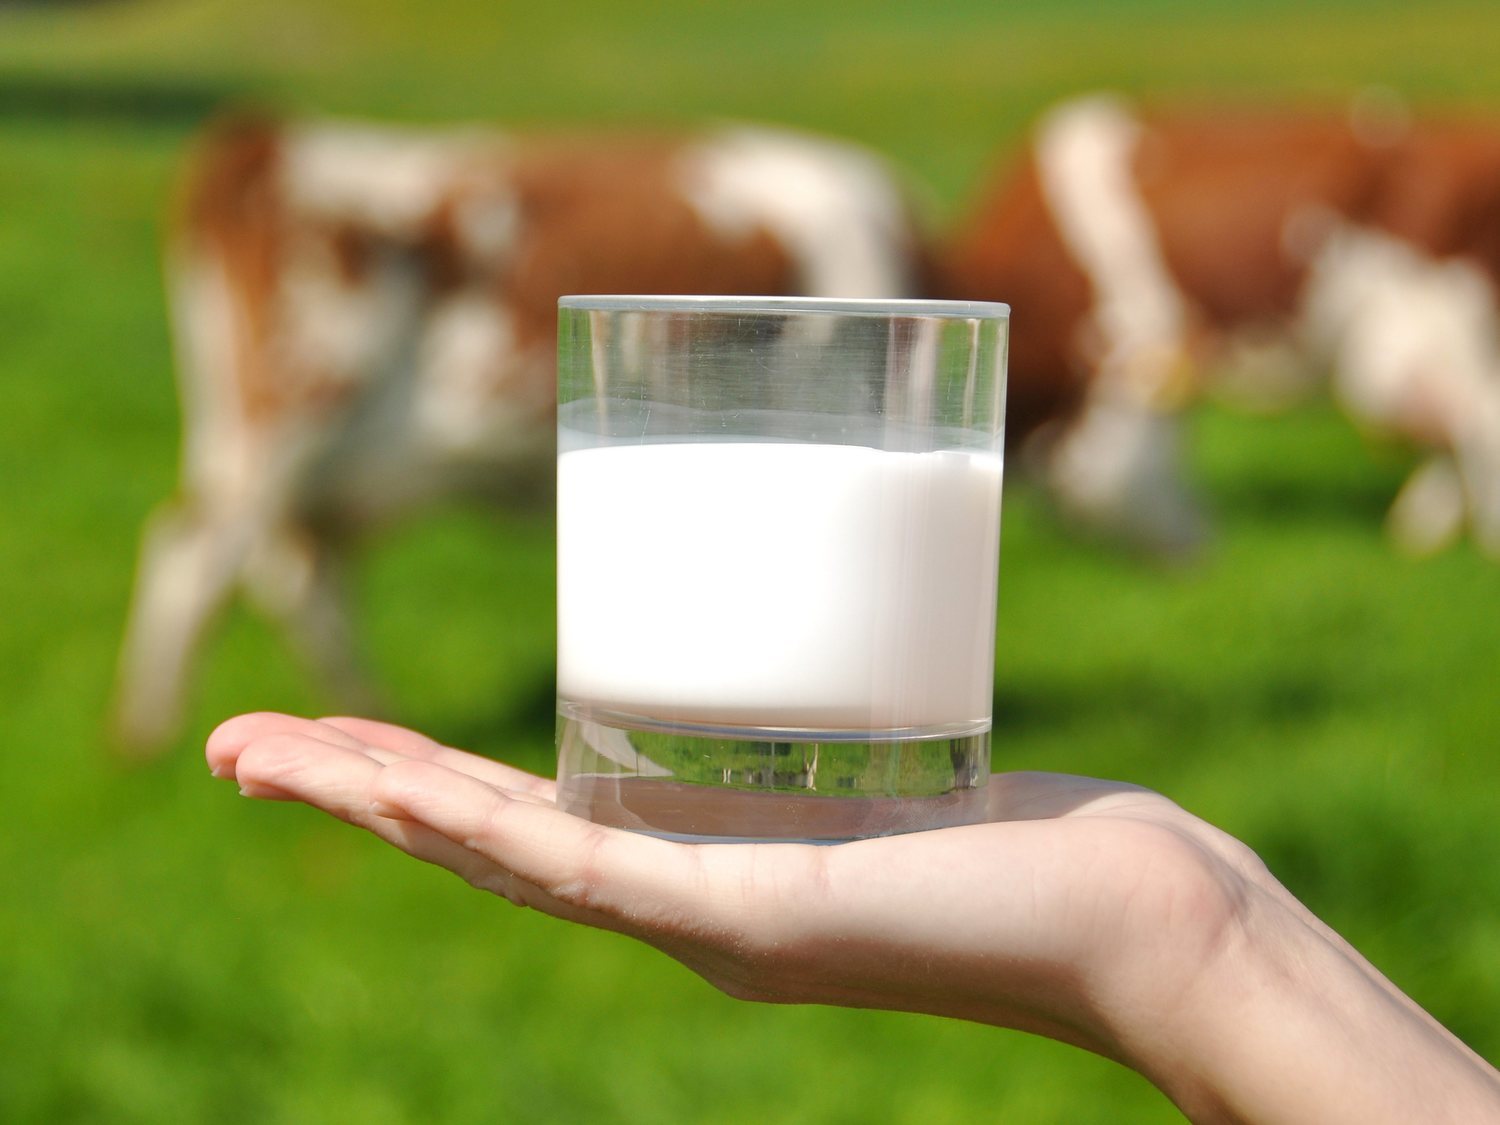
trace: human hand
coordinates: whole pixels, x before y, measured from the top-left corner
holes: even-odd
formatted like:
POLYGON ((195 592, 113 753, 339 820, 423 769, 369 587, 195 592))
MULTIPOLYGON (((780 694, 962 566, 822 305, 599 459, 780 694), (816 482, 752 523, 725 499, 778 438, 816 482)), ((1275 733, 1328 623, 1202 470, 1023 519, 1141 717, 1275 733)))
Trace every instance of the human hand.
POLYGON ((1200 1120, 1439 1120, 1450 1096, 1475 1121, 1474 1106, 1500 1115, 1500 1085, 1489 1068, 1416 1007, 1284 890, 1247 847, 1155 793, 1131 785, 1051 774, 1001 774, 990 781, 988 823, 826 846, 783 844, 686 845, 599 826, 557 810, 551 782, 386 724, 346 717, 316 721, 260 713, 229 720, 210 736, 206 755, 216 775, 236 779, 248 797, 300 800, 366 829, 414 856, 447 868, 477 887, 564 919, 625 933, 666 952, 729 994, 746 999, 900 1009, 969 1019, 1043 1034, 1114 1058, 1146 1074, 1191 1115, 1200 1120), (1420 1097, 1418 1117, 1398 1114, 1420 1097), (1349 1037, 1351 1019, 1370 1031, 1349 1037))

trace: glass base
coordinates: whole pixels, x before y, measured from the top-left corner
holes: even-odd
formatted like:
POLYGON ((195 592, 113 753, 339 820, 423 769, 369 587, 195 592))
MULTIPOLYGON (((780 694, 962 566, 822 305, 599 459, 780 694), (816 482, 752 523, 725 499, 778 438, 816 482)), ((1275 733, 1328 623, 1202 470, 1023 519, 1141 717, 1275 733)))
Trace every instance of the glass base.
POLYGON ((870 737, 848 732, 653 727, 649 729, 559 712, 558 804, 560 808, 598 823, 688 842, 788 842, 833 843, 979 822, 985 819, 989 768, 989 731, 870 737))

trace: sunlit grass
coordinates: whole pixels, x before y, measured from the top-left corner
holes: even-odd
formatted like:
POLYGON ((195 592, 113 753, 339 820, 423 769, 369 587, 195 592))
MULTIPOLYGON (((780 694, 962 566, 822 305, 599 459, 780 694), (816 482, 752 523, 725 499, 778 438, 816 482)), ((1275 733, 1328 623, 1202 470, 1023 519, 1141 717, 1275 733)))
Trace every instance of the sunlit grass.
MULTIPOLYGON (((327 708, 275 632, 243 608, 233 609, 205 650, 187 733, 166 761, 127 769, 104 751, 104 713, 141 519, 174 486, 176 419, 155 248, 175 161, 193 123, 223 93, 245 92, 308 108, 414 118, 579 119, 726 115, 778 120, 850 134, 885 148, 930 185, 937 210, 957 208, 989 154, 1056 93, 1107 81, 1140 91, 1319 94, 1384 80, 1437 102, 1500 101, 1494 43, 1468 3, 1427 6, 1418 22, 1389 8, 1084 3, 908 13, 877 4, 856 24, 834 5, 765 4, 752 16, 687 4, 520 11, 477 1, 439 9, 345 1, 308 6, 147 1, 0 13, 0 92, 32 90, 34 113, 0 113, 0 671, 7 827, 1 835, 0 1118, 6 1121, 766 1121, 1173 1120, 1167 1104, 1134 1075, 1070 1049, 980 1027, 887 1014, 737 1005, 648 949, 512 910, 305 809, 249 804, 208 778, 197 747, 217 719, 244 708, 327 708), (166 99, 120 104, 115 93, 166 88, 166 99)), ((1189 449, 1217 537, 1199 566, 1167 572, 1069 537, 1023 486, 1006 498, 997 660, 996 764, 1124 777, 1155 786, 1248 840, 1296 892, 1486 1055, 1500 1052, 1500 835, 1494 829, 1500 762, 1494 622, 1500 571, 1464 546, 1431 561, 1401 559, 1383 541, 1379 521, 1410 460, 1357 435, 1325 402, 1280 419, 1254 419, 1213 407, 1194 414, 1189 449)), ((444 509, 380 538, 363 559, 355 588, 371 665, 395 714, 454 742, 545 770, 551 754, 552 544, 546 519, 444 509)))

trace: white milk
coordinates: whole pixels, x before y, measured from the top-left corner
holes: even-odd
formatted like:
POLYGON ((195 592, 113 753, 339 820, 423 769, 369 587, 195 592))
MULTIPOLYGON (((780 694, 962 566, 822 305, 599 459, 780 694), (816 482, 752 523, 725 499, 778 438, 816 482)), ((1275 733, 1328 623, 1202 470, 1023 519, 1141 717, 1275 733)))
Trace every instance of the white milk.
POLYGON ((565 701, 660 722, 777 727, 832 732, 951 728, 987 729, 991 714, 1001 469, 999 456, 960 452, 892 453, 857 446, 753 443, 684 443, 590 448, 563 452, 558 462, 558 690, 565 701))

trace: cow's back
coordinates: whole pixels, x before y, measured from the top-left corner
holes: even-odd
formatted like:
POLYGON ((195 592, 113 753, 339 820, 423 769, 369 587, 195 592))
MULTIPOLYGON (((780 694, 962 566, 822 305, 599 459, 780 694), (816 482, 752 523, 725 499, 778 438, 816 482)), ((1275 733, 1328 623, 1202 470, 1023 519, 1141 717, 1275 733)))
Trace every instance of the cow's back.
POLYGON ((1013 167, 998 170, 978 195, 975 211, 955 225, 937 251, 934 267, 938 295, 952 299, 1006 302, 1012 307, 1013 325, 1009 341, 1006 434, 1007 445, 1020 442, 1046 421, 1073 414, 1086 394, 1089 370, 1076 349, 1077 327, 1090 309, 1091 295, 1088 281, 1061 238, 1049 212, 1035 160, 1028 154, 1013 167))
POLYGON ((1368 213, 1381 188, 1390 149, 1362 139, 1348 122, 1337 117, 1236 113, 1216 113, 1147 121, 1134 160, 1136 186, 1149 212, 1169 271, 1208 328, 1224 332, 1259 323, 1278 324, 1293 315, 1309 259, 1327 216, 1360 217, 1368 213))
POLYGON ((242 117, 211 130, 192 166, 173 240, 174 305, 179 324, 188 429, 304 430, 297 508, 330 520, 358 522, 380 505, 402 505, 461 485, 491 491, 524 466, 524 488, 535 488, 535 467, 549 454, 557 298, 568 293, 696 293, 878 297, 911 296, 921 284, 924 241, 902 186, 881 160, 854 144, 777 130, 733 126, 696 133, 518 135, 483 129, 419 130, 319 122, 274 123, 242 117))

